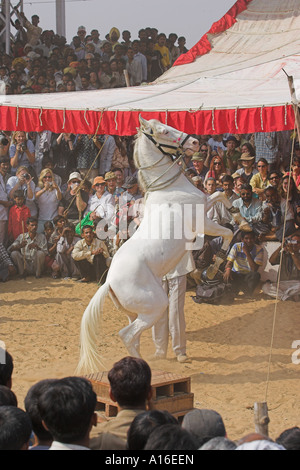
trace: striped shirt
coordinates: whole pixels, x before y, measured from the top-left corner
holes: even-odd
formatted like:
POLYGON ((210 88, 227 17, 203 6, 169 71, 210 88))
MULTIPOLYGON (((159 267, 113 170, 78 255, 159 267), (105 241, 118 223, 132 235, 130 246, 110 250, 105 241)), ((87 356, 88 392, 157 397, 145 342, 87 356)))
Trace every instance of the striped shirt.
MULTIPOLYGON (((243 247, 244 243, 240 242, 233 245, 227 258, 227 260, 233 263, 232 271, 245 274, 251 271, 250 265, 249 265, 246 254, 243 251, 243 247)), ((250 254, 253 260, 257 265, 262 266, 263 262, 263 249, 260 245, 255 245, 250 252, 250 254)))

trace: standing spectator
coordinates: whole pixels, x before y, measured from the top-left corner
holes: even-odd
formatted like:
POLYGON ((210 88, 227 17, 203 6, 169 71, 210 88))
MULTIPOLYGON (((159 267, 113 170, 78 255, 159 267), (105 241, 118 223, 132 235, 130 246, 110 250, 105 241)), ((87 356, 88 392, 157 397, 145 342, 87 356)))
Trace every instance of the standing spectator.
POLYGON ((164 72, 165 71, 169 69, 171 65, 170 60, 170 56, 168 47, 166 45, 166 36, 164 33, 160 33, 157 37, 157 42, 155 46, 154 45, 154 49, 159 51, 160 52, 162 56, 162 60, 161 60, 163 68, 164 72))
POLYGON ((16 190, 22 190, 25 196, 26 200, 26 205, 30 210, 31 216, 36 217, 37 215, 37 207, 35 201, 35 185, 31 176, 28 172, 27 167, 22 166, 16 169, 16 176, 12 176, 8 179, 6 187, 7 193, 10 200, 14 200, 14 194, 16 190))
POLYGON ((37 46, 40 42, 40 38, 43 30, 38 25, 40 21, 38 15, 34 14, 31 18, 31 24, 23 12, 20 12, 19 14, 21 18, 24 22, 24 27, 25 27, 27 31, 27 35, 28 43, 33 46, 37 46))
POLYGON ((159 76, 163 74, 163 67, 161 62, 162 58, 161 52, 160 51, 155 49, 155 44, 154 40, 150 39, 149 40, 147 44, 146 55, 147 60, 148 80, 150 82, 156 80, 159 76))
POLYGON ((9 152, 10 156, 10 160, 12 169, 12 174, 15 175, 16 173, 16 167, 23 166, 27 168, 32 177, 36 177, 33 167, 35 160, 35 150, 33 142, 27 138, 25 131, 16 131, 12 137, 12 141, 9 152))
POLYGON ((135 59, 140 62, 142 69, 142 82, 147 82, 147 61, 146 57, 141 51, 140 41, 136 40, 135 39, 132 43, 132 48, 134 52, 134 59, 135 59))
POLYGON ((135 53, 133 49, 134 48, 128 48, 127 51, 127 57, 128 59, 126 63, 126 69, 129 75, 130 82, 130 86, 138 86, 142 83, 143 79, 143 71, 142 66, 140 61, 135 58, 135 53))
POLYGON ((62 194, 60 189, 56 183, 52 171, 49 169, 45 169, 41 172, 36 191, 35 196, 37 203, 39 211, 38 222, 38 233, 42 233, 44 228, 44 223, 47 221, 52 221, 58 213, 59 202, 62 198, 62 194))
POLYGON ((94 142, 99 151, 101 150, 99 157, 99 175, 103 176, 111 170, 114 152, 116 147, 116 145, 114 137, 109 135, 100 135, 95 137, 94 142))
POLYGON ((256 163, 258 164, 261 159, 262 158, 266 160, 268 166, 267 170, 269 171, 278 169, 279 164, 278 157, 278 137, 276 132, 270 132, 266 133, 262 132, 254 133, 254 138, 256 157, 256 163))
POLYGON ((88 174, 88 179, 92 182, 97 175, 98 177, 98 171, 99 163, 97 157, 98 153, 98 149, 93 139, 93 135, 81 134, 76 137, 74 144, 74 149, 77 161, 76 165, 77 169, 84 178, 88 174))
POLYGON ((59 205, 59 215, 64 215, 68 220, 68 221, 76 226, 82 218, 82 216, 87 207, 89 196, 81 187, 82 182, 82 178, 79 172, 72 172, 69 177, 67 189, 63 194, 63 197, 59 205))
POLYGON ((73 136, 68 133, 62 133, 55 137, 52 144, 54 169, 55 173, 61 177, 62 181, 63 186, 67 181, 70 173, 76 169, 76 161, 74 149, 73 144, 73 136))

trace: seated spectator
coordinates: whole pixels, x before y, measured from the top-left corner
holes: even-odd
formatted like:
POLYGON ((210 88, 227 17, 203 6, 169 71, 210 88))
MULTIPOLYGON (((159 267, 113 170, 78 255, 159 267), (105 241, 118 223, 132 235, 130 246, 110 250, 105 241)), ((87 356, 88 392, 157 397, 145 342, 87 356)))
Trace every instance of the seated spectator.
POLYGON ((282 446, 287 450, 300 450, 300 428, 296 426, 291 428, 290 428, 283 431, 275 440, 276 443, 282 446))
POLYGON ((146 444, 143 450, 158 450, 177 451, 181 450, 183 451, 194 450, 198 449, 197 441, 193 435, 185 429, 178 424, 166 424, 154 428, 150 434, 146 444))
POLYGON ((119 205, 121 207, 129 203, 133 202, 142 197, 142 195, 139 189, 138 181, 136 177, 134 176, 128 176, 125 181, 125 182, 122 187, 126 190, 121 194, 119 205))
POLYGON ((205 191, 205 192, 208 196, 211 195, 216 192, 217 186, 217 184, 215 178, 211 177, 206 178, 204 185, 205 191))
POLYGON ((78 224, 82 217, 81 217, 87 207, 89 196, 86 192, 81 189, 82 178, 79 172, 74 172, 69 175, 67 190, 63 193, 63 197, 59 204, 59 210, 58 208, 59 215, 64 215, 70 223, 74 224, 75 227, 78 224))
POLYGON ((10 390, 12 387, 12 379, 14 368, 14 363, 12 355, 6 350, 4 349, 0 346, 0 385, 7 386, 10 390))
POLYGON ((0 385, 0 407, 3 406, 18 406, 18 403, 17 398, 15 394, 11 389, 4 385, 0 385))
MULTIPOLYGON (((225 226, 229 228, 233 231, 236 224, 232 216, 232 213, 226 208, 222 202, 218 201, 213 206, 209 213, 211 220, 212 220, 220 225, 225 226)), ((231 203, 238 198, 237 194, 233 192, 234 181, 231 175, 224 175, 222 179, 222 188, 227 198, 231 203)))
POLYGON ((26 412, 15 406, 0 406, 0 450, 28 450, 32 429, 31 422, 29 416, 26 412))
POLYGON ((8 240, 9 244, 13 243, 19 235, 24 233, 27 219, 31 216, 30 210, 25 204, 25 198, 23 190, 16 190, 14 193, 14 204, 11 208, 9 212, 8 227, 8 240))
POLYGON ((5 282, 7 281, 15 275, 17 274, 16 268, 15 267, 7 251, 2 243, 0 243, 0 281, 5 282))
POLYGON ((43 425, 38 405, 39 399, 44 392, 53 384, 57 381, 54 379, 46 379, 38 382, 31 386, 26 395, 24 401, 25 410, 28 414, 30 418, 32 425, 34 436, 34 444, 30 448, 30 450, 48 450, 52 443, 53 439, 51 434, 43 425))
POLYGON ((182 427, 192 434, 195 439, 197 440, 198 448, 202 446, 211 439, 217 437, 226 437, 226 432, 225 425, 222 418, 220 414, 214 410, 206 409, 196 409, 188 412, 184 417, 182 423, 182 427))
POLYGON ((237 446, 235 442, 228 439, 229 438, 223 437, 216 437, 212 439, 211 439, 204 444, 204 445, 199 448, 199 450, 235 450, 237 446))
POLYGON ((25 271, 29 274, 35 275, 36 278, 41 277, 44 267, 44 263, 47 252, 47 241, 45 235, 41 233, 37 234, 37 229, 38 223, 36 218, 31 217, 27 219, 25 235, 19 235, 12 245, 7 249, 14 263, 17 267, 18 273, 20 276, 24 276, 25 271))
POLYGON ((131 450, 143 450, 148 438, 150 433, 156 427, 165 424, 178 424, 177 419, 167 411, 155 410, 150 410, 141 413, 136 416, 132 422, 128 430, 127 439, 127 444, 126 449, 131 450))
POLYGON ((201 153, 199 152, 195 152, 191 160, 196 173, 195 177, 196 176, 200 176, 202 180, 203 184, 206 175, 208 171, 208 169, 205 165, 205 160, 206 160, 205 156, 201 153))
POLYGON ((270 182, 268 176, 268 163, 266 159, 262 158, 260 158, 257 162, 256 166, 258 171, 259 172, 254 175, 253 175, 250 181, 250 185, 252 186, 253 193, 257 195, 259 197, 263 199, 264 194, 264 190, 270 185, 270 182))
MULTIPOLYGON (((282 255, 280 276, 280 280, 283 281, 295 280, 300 281, 300 232, 295 232, 294 234, 287 238, 282 255)), ((269 261, 271 265, 275 265, 279 264, 280 260, 280 256, 281 246, 279 246, 270 257, 269 261)))
POLYGON ((300 194, 296 187, 295 183, 292 177, 289 176, 289 173, 283 175, 279 189, 279 193, 283 201, 288 201, 294 216, 294 222, 299 228, 300 224, 300 194))
POLYGON ((294 158, 292 166, 292 173, 293 179, 295 183, 296 187, 299 192, 300 188, 300 156, 298 156, 294 158))
POLYGON ((81 276, 81 282, 89 282, 93 280, 99 283, 104 283, 106 278, 109 263, 110 259, 108 250, 104 242, 98 239, 94 233, 91 226, 86 225, 82 227, 82 239, 77 242, 73 248, 71 255, 81 276))
POLYGON ((93 390, 91 383, 86 379, 82 377, 66 377, 51 383, 39 397, 38 402, 38 410, 43 424, 53 438, 53 442, 48 450, 85 450, 89 449, 89 439, 91 428, 97 424, 97 416, 95 412, 97 400, 96 394, 93 390))
POLYGON ((216 181, 217 188, 221 188, 222 186, 221 180, 224 175, 227 174, 225 166, 222 159, 219 155, 217 155, 217 154, 212 157, 209 170, 206 174, 204 184, 205 186, 207 178, 214 178, 216 181))
POLYGON ((268 232, 269 230, 268 226, 262 220, 262 202, 257 198, 253 196, 252 187, 250 184, 243 184, 240 193, 241 197, 233 201, 233 206, 239 209, 241 215, 248 223, 256 234, 260 235, 268 232))
POLYGON ((53 272, 52 278, 57 278, 59 274, 64 278, 74 278, 78 279, 80 277, 80 273, 78 269, 75 264, 72 254, 75 244, 81 239, 75 235, 75 230, 73 225, 66 225, 63 229, 61 235, 57 244, 57 253, 55 258, 55 262, 52 266, 53 272))
POLYGON ((120 410, 115 418, 110 421, 98 424, 96 436, 91 439, 91 449, 98 450, 122 450, 126 449, 127 435, 128 430, 134 418, 145 411, 147 403, 151 400, 152 395, 151 380, 151 370, 148 364, 142 359, 127 356, 115 363, 108 374, 108 378, 110 386, 110 397, 113 402, 117 402, 120 410))
POLYGON ((283 237, 285 238, 295 232, 294 214, 288 201, 287 214, 286 211, 286 200, 282 199, 281 198, 276 188, 270 185, 265 191, 265 200, 262 205, 262 222, 268 225, 270 231, 261 236, 260 240, 275 240, 282 241, 283 237))
POLYGON ((26 167, 22 166, 16 170, 16 175, 9 178, 6 185, 6 189, 9 199, 13 200, 14 196, 14 192, 18 190, 22 190, 25 196, 26 200, 26 205, 29 209, 32 217, 36 217, 38 213, 37 206, 35 202, 35 184, 31 176, 28 172, 26 167))
POLYGON ((39 177, 38 184, 36 188, 35 198, 36 200, 39 212, 38 223, 38 233, 42 233, 44 228, 44 223, 47 221, 52 221, 58 213, 59 202, 62 198, 62 194, 60 189, 56 183, 51 169, 43 169, 39 177))
POLYGON ((242 232, 241 237, 241 243, 235 243, 231 249, 227 257, 227 261, 223 277, 224 281, 228 284, 232 279, 232 290, 237 295, 241 290, 250 297, 252 297, 255 289, 258 285, 260 281, 260 275, 258 272, 259 267, 263 265, 263 248, 255 244, 255 232, 242 232))

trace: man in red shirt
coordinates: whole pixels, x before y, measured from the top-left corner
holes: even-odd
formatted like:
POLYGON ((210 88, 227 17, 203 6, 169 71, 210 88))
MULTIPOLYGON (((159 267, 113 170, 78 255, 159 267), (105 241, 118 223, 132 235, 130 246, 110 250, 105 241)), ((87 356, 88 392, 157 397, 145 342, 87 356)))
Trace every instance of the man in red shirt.
POLYGON ((24 233, 26 226, 26 221, 31 215, 30 210, 25 204, 25 198, 24 194, 22 190, 17 190, 14 194, 14 200, 15 204, 11 208, 9 212, 8 227, 8 237, 9 243, 13 243, 20 234, 24 233))

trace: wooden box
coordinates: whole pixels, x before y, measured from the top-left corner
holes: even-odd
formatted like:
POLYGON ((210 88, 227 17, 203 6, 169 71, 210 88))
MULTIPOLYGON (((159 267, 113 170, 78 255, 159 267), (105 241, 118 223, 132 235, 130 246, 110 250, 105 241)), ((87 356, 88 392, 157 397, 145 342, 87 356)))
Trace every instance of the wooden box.
MULTIPOLYGON (((153 397, 150 405, 152 409, 166 410, 180 420, 186 413, 194 408, 194 395, 191 391, 191 378, 155 369, 152 373, 152 380, 151 384, 153 389, 153 397)), ((116 416, 119 410, 118 404, 110 400, 109 393, 108 372, 100 372, 95 374, 91 374, 85 377, 91 381, 94 390, 97 395, 97 409, 99 421, 107 420, 116 416)))

